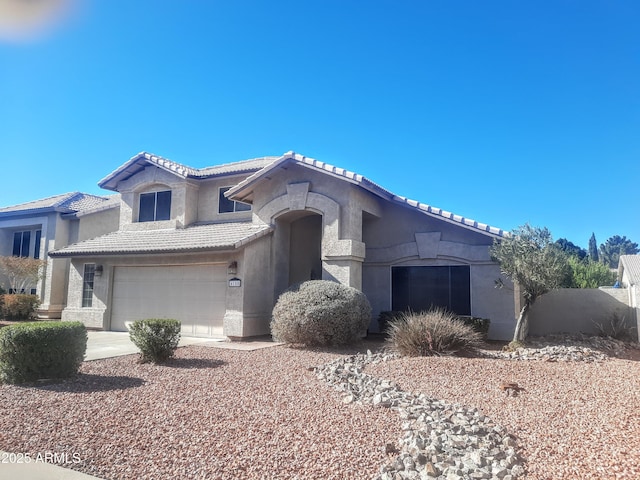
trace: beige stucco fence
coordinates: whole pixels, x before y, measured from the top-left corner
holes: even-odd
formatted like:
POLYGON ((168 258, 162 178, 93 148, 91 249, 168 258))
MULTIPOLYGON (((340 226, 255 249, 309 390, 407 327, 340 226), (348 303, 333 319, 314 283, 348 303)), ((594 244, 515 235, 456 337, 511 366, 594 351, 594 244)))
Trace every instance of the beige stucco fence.
POLYGON ((543 335, 553 333, 580 333, 595 334, 600 333, 596 324, 602 324, 605 328, 609 326, 614 315, 617 314, 619 318, 624 318, 625 324, 630 327, 636 327, 637 323, 636 314, 636 309, 630 306, 630 291, 625 288, 610 288, 602 287, 597 289, 560 289, 552 291, 539 298, 530 310, 530 327, 529 331, 530 335, 543 335))

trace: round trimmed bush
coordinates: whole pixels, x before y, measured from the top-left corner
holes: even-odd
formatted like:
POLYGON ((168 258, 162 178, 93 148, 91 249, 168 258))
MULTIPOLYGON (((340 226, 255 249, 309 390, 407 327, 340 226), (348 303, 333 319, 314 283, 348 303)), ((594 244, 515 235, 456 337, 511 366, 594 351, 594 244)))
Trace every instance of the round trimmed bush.
POLYGON ((149 362, 159 363, 164 362, 173 356, 180 340, 181 322, 175 319, 141 319, 133 322, 129 329, 129 335, 132 342, 140 349, 142 362, 149 362))
POLYGON ((40 322, 28 322, 8 326, 0 329, 0 383, 19 383, 47 379, 67 378, 76 374, 84 359, 87 343, 87 334, 86 327, 80 322, 44 321, 40 322))
POLYGON ((280 295, 272 313, 271 332, 275 340, 294 344, 317 345, 343 345, 356 341, 365 334, 371 319, 371 307, 365 295, 357 289, 331 281, 321 280, 314 280, 295 285, 280 295))

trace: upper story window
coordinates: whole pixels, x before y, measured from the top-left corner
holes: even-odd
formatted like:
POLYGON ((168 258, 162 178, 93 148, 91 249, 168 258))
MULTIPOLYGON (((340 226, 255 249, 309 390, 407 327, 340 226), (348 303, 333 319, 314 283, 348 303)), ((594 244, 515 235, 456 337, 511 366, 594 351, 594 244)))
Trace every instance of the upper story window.
POLYGON ((20 231, 18 232, 14 232, 13 245, 13 256, 22 257, 29 257, 30 245, 31 231, 20 231))
POLYGON ((139 209, 139 222, 149 222, 151 221, 170 220, 171 205, 171 190, 167 191, 160 191, 140 194, 139 209))
POLYGON ((251 211, 251 205, 231 200, 225 197, 224 193, 232 187, 221 187, 219 190, 219 213, 225 213, 245 211, 251 211))
POLYGON ((13 246, 12 255, 20 257, 28 257, 32 256, 37 259, 40 258, 41 234, 41 230, 39 229, 31 232, 30 230, 14 232, 13 241, 13 246), (31 248, 31 240, 34 236, 34 247, 32 252, 31 248))
POLYGON ((34 259, 39 259, 40 257, 41 238, 42 232, 41 230, 36 230, 35 234, 34 259))

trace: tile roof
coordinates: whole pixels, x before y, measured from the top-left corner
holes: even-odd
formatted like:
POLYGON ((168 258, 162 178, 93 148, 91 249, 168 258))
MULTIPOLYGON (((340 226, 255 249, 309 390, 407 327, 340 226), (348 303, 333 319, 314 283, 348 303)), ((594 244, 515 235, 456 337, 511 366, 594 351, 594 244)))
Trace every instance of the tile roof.
POLYGON ((159 253, 184 253, 215 250, 236 249, 254 240, 270 233, 273 229, 265 224, 254 224, 250 222, 232 222, 212 224, 197 224, 186 228, 145 230, 120 230, 99 237, 74 244, 48 253, 53 257, 96 256, 159 253))
POLYGON ((98 184, 103 188, 111 190, 115 190, 119 181, 126 179, 144 169, 149 164, 156 166, 183 178, 206 178, 224 175, 229 175, 239 173, 247 173, 257 171, 269 164, 280 157, 263 157, 229 163, 203 168, 193 168, 147 152, 140 152, 123 165, 102 179, 98 184))
POLYGON ((456 224, 461 225, 466 228, 488 234, 495 237, 504 237, 509 233, 500 229, 447 211, 427 204, 396 195, 361 175, 290 151, 247 178, 226 192, 226 196, 242 200, 247 198, 240 193, 248 189, 271 172, 287 162, 294 162, 332 175, 357 185, 379 196, 395 203, 415 209, 422 213, 456 224))
POLYGON ((88 194, 80 192, 71 192, 8 207, 0 208, 0 215, 4 214, 8 215, 41 213, 47 211, 55 211, 63 213, 76 213, 99 208, 107 205, 114 206, 118 203, 114 202, 113 195, 107 196, 100 196, 88 194))
POLYGON ((103 197, 99 197, 105 200, 100 202, 90 199, 80 199, 76 204, 74 201, 74 206, 79 208, 70 213, 63 213, 62 218, 71 217, 76 218, 101 211, 120 206, 121 200, 121 194, 113 194, 103 197))
POLYGON ((631 285, 640 285, 640 255, 621 255, 620 258, 619 270, 622 274, 622 270, 626 270, 631 285))
POLYGON ((246 160, 209 167, 196 170, 195 176, 203 178, 214 176, 249 172, 259 170, 263 168, 278 159, 280 157, 274 156, 266 156, 263 157, 246 160))

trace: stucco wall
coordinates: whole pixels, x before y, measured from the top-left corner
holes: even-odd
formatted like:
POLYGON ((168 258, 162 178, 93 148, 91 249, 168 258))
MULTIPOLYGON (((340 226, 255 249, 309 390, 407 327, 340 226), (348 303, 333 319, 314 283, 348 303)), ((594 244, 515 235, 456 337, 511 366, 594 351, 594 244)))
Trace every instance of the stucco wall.
POLYGON ((363 290, 372 304, 373 316, 370 330, 377 331, 377 314, 391 308, 391 265, 471 265, 472 314, 492 320, 491 338, 507 339, 512 335, 515 318, 513 291, 508 280, 503 278, 506 287, 501 290, 495 288, 495 281, 501 276, 498 267, 489 257, 488 248, 494 241, 491 237, 393 203, 386 202, 360 187, 343 180, 297 165, 288 164, 286 170, 277 170, 265 181, 258 183, 254 189, 254 214, 263 222, 277 222, 277 229, 274 235, 274 259, 276 266, 276 294, 289 284, 284 277, 292 270, 288 263, 292 250, 295 258, 295 247, 289 242, 298 240, 292 236, 289 222, 296 219, 291 212, 306 211, 322 214, 322 278, 339 281, 363 290))
POLYGON ((470 265, 471 315, 490 319, 489 339, 506 340, 512 337, 516 317, 513 286, 510 280, 501 276, 499 266, 491 261, 488 249, 493 242, 491 237, 412 210, 402 206, 388 203, 380 206, 382 217, 366 216, 363 223, 363 240, 366 245, 366 255, 363 267, 363 290, 372 304, 374 320, 371 325, 371 331, 378 331, 376 319, 380 312, 392 309, 391 266, 439 266, 470 265), (496 289, 496 282, 501 277, 504 287, 496 289))
POLYGON ((68 280, 67 304, 62 313, 60 318, 64 321, 81 321, 87 328, 105 329, 107 320, 105 313, 107 310, 107 301, 111 279, 111 273, 109 269, 105 268, 102 276, 94 278, 94 294, 92 307, 82 307, 82 296, 84 265, 87 263, 100 263, 100 259, 84 258, 71 260, 70 264, 68 280))
POLYGON ((633 313, 628 304, 628 289, 599 288, 601 289, 560 289, 549 292, 538 299, 531 308, 529 315, 529 335, 542 335, 559 332, 596 334, 600 332, 595 324, 609 325, 614 313, 631 324, 633 313))
MULTIPOLYGON (((225 330, 225 335, 246 337, 269 334, 272 308, 275 302, 273 281, 274 275, 274 267, 271 260, 272 244, 272 236, 267 236, 247 245, 244 249, 244 259, 242 267, 243 276, 243 306, 242 310, 241 335, 233 334, 239 330, 225 330)), ((227 326, 227 322, 225 317, 225 329, 227 326)))
MULTIPOLYGON (((208 254, 162 255, 99 257, 86 257, 74 259, 71 263, 68 286, 67 305, 62 314, 62 319, 80 321, 91 328, 110 329, 111 301, 114 266, 150 266, 204 264, 217 264, 221 263, 227 265, 234 260, 238 262, 240 270, 236 276, 242 278, 244 287, 244 272, 241 267, 245 264, 242 251, 235 252, 224 252, 208 254), (94 278, 94 293, 92 307, 82 307, 83 272, 85 263, 93 263, 104 266, 102 276, 94 278)), ((242 311, 244 298, 243 288, 227 287, 226 303, 228 309, 234 311, 242 311)))
POLYGON ((110 209, 97 212, 80 217, 77 221, 79 225, 77 235, 70 243, 73 243, 90 239, 95 238, 101 235, 112 232, 117 230, 119 226, 119 219, 120 215, 118 206, 110 209))
POLYGON ((235 221, 250 220, 252 215, 251 211, 231 212, 219 213, 219 192, 221 187, 230 187, 244 180, 249 175, 245 175, 226 177, 202 181, 199 189, 199 193, 197 209, 197 221, 202 222, 225 221, 235 221))
MULTIPOLYGON (((61 248, 70 244, 92 238, 117 230, 119 223, 119 209, 117 207, 74 218, 67 218, 61 217, 49 219, 49 225, 56 225, 47 229, 47 251, 61 248)), ((67 306, 67 296, 71 269, 70 260, 66 258, 55 258, 45 257, 47 260, 46 281, 47 286, 44 293, 41 315, 51 318, 61 318, 63 309, 67 306)))
MULTIPOLYGON (((141 193, 145 193, 166 190, 171 190, 171 221, 178 226, 185 226, 191 219, 191 213, 186 212, 188 205, 193 211, 197 202, 197 194, 194 190, 195 185, 191 185, 185 180, 155 166, 149 166, 143 171, 128 179, 119 183, 118 187, 121 197, 119 228, 123 229, 130 225, 138 223, 139 203, 139 197, 141 193)), ((162 222, 144 222, 146 228, 163 228, 162 222)))

